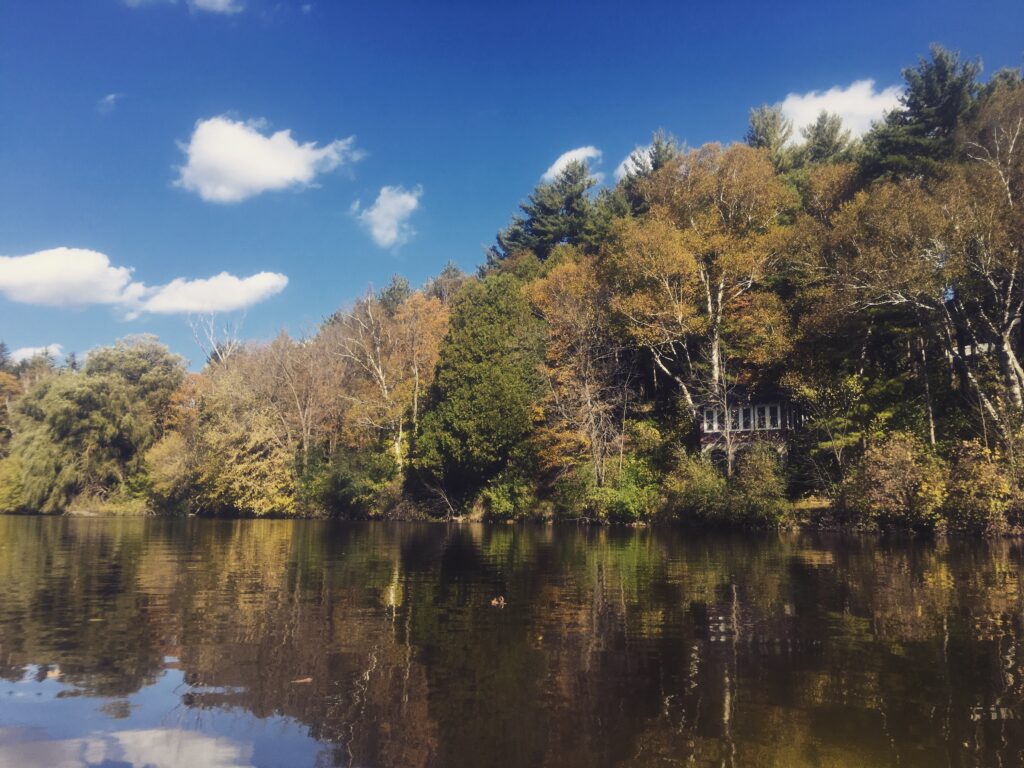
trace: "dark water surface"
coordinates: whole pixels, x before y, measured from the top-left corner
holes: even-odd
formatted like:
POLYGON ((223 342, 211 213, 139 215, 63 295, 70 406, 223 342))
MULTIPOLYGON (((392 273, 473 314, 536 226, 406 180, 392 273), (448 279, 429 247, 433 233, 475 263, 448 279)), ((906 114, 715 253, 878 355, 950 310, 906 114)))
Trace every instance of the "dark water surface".
POLYGON ((0 766, 75 768, 79 766, 614 766, 1024 766, 1021 542, 899 542, 801 535, 724 537, 669 530, 613 531, 566 526, 0 518, 0 766), (499 594, 507 599, 504 609, 489 604, 499 594))

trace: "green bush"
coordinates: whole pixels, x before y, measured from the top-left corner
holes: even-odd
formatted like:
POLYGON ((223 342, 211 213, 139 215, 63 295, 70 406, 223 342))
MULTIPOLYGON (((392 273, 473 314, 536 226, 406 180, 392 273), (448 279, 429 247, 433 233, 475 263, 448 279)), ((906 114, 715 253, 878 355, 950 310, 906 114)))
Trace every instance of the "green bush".
POLYGON ((183 436, 177 432, 168 432, 145 453, 144 462, 147 485, 146 491, 154 508, 162 512, 181 514, 189 512, 188 503, 189 497, 195 490, 197 478, 191 462, 192 453, 183 436))
POLYGON ((527 516, 535 509, 537 500, 533 483, 515 473, 502 473, 480 493, 480 500, 487 518, 495 520, 510 520, 527 516))
POLYGON ((681 452, 674 468, 667 475, 665 481, 666 511, 682 520, 693 519, 712 521, 720 519, 724 511, 727 492, 726 479, 706 456, 695 457, 681 452))
POLYGON ((950 471, 944 508, 946 518, 951 528, 960 531, 991 534, 1003 532, 1007 527, 1007 513, 1013 497, 1010 483, 1003 468, 990 451, 975 441, 962 443, 956 452, 950 471))
POLYGON ((26 505, 25 493, 22 475, 24 469, 19 459, 13 455, 0 460, 0 513, 11 513, 23 511, 26 505))
POLYGON ((556 513, 559 517, 573 519, 586 515, 590 509, 592 497, 595 487, 594 475, 590 465, 586 464, 564 474, 555 481, 552 490, 552 499, 555 505, 556 513))
POLYGON ((907 433, 898 432, 868 448, 846 480, 841 491, 841 506, 851 520, 876 522, 883 525, 913 528, 934 528, 942 523, 941 509, 946 495, 946 465, 916 437, 907 433))
POLYGON ((656 474, 645 459, 635 456, 626 456, 623 461, 621 470, 614 474, 606 485, 595 489, 591 492, 589 506, 593 514, 600 519, 618 523, 629 523, 646 521, 651 518, 658 509, 661 496, 656 474))
POLYGON ((778 453, 774 447, 765 443, 756 443, 737 456, 735 475, 729 480, 729 498, 728 513, 739 521, 750 524, 775 526, 784 524, 791 515, 791 506, 785 496, 786 486, 778 453))
POLYGON ((336 453, 331 461, 316 464, 307 471, 300 484, 300 497, 307 508, 326 514, 341 517, 368 517, 388 505, 384 502, 392 492, 397 492, 396 484, 399 480, 398 469, 392 453, 369 451, 341 450, 336 453))

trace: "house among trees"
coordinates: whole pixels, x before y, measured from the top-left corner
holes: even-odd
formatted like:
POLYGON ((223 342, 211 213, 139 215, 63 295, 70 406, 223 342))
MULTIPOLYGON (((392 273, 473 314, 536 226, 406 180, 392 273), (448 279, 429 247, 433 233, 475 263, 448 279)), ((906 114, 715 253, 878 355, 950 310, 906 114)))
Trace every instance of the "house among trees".
POLYGON ((728 400, 728 409, 707 403, 700 411, 700 447, 702 452, 711 455, 720 454, 731 462, 740 451, 757 442, 767 442, 773 445, 780 455, 786 455, 789 437, 801 422, 800 413, 794 404, 781 392, 773 391, 759 396, 737 395, 728 400))

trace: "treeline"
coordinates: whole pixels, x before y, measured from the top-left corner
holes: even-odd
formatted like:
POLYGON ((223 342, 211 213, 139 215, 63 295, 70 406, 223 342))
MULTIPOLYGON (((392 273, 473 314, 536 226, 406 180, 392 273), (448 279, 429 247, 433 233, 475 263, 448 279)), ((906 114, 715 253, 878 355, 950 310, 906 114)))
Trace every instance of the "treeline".
POLYGON ((628 522, 657 518, 778 525, 795 519, 793 500, 821 499, 835 522, 999 532, 1018 525, 1024 481, 1024 327, 1024 84, 1019 70, 999 71, 983 83, 979 64, 938 47, 903 74, 907 85, 901 104, 860 139, 853 139, 837 116, 824 113, 799 135, 776 107, 755 108, 743 143, 685 148, 664 132, 631 158, 626 175, 612 188, 600 188, 584 163, 574 163, 530 194, 473 277, 450 265, 417 291, 400 277, 325 320, 311 337, 253 345, 210 332, 209 359, 201 374, 186 374, 184 363, 150 338, 126 340, 60 369, 40 358, 0 372, 5 407, 0 419, 0 509, 56 512, 80 506, 207 514, 360 516, 480 513, 492 518, 552 516, 628 522), (768 443, 726 452, 715 464, 699 450, 699 419, 705 408, 729 409, 760 392, 783 393, 803 415, 782 462, 768 443))

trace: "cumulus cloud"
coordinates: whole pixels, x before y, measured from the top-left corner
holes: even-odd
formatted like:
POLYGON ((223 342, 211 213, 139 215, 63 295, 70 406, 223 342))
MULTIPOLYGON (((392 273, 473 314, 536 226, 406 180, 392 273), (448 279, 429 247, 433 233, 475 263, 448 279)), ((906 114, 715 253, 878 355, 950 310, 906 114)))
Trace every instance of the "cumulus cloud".
MULTIPOLYGON (((555 180, 562 171, 573 161, 579 161, 587 163, 590 161, 600 162, 602 155, 602 151, 593 146, 584 146, 567 151, 560 155, 541 177, 542 181, 549 183, 555 180)), ((599 179, 601 174, 595 174, 599 179)))
POLYGON ((161 314, 228 312, 246 308, 280 293, 288 285, 288 279, 283 273, 261 272, 246 278, 240 278, 223 271, 215 276, 207 279, 191 279, 178 278, 149 292, 141 304, 139 311, 161 314))
POLYGON ((629 173, 634 173, 642 169, 643 158, 651 151, 651 145, 637 145, 616 167, 613 174, 615 181, 619 181, 629 173), (638 164, 638 156, 640 159, 640 164, 638 164))
POLYGON ((118 101, 122 98, 123 94, 117 93, 110 93, 98 99, 96 106, 97 111, 103 114, 113 111, 118 101))
POLYGON ((59 247, 22 256, 0 256, 0 293, 10 299, 22 303, 52 306, 82 306, 94 304, 120 304, 135 292, 131 278, 132 269, 113 266, 106 254, 86 249, 59 247))
POLYGON ((64 347, 60 344, 55 343, 46 346, 38 347, 25 347, 17 349, 10 353, 11 359, 16 363, 32 359, 38 356, 44 355, 51 358, 60 358, 64 347))
POLYGON ((371 206, 360 212, 359 200, 353 204, 352 211, 369 232, 373 240, 378 246, 386 248, 406 243, 416 232, 407 220, 418 207, 423 191, 420 185, 410 191, 400 186, 384 186, 371 206))
POLYGON ((178 278, 162 286, 147 287, 144 283, 132 279, 133 269, 113 265, 105 254, 87 249, 61 247, 21 256, 0 256, 0 295, 18 303, 60 307, 82 307, 100 305, 111 305, 123 310, 129 319, 144 313, 167 314, 228 312, 246 308, 280 293, 288 283, 287 276, 265 271, 248 277, 238 277, 225 272, 206 279, 178 278))
POLYGON ((267 191, 310 185, 319 174, 332 171, 344 164, 358 160, 362 154, 354 146, 354 137, 336 140, 322 146, 309 142, 301 144, 291 137, 291 130, 281 130, 269 135, 263 134, 264 121, 236 121, 224 116, 197 121, 189 143, 181 145, 187 159, 185 165, 179 168, 178 186, 197 193, 206 201, 221 203, 235 203, 267 191))
POLYGON ((794 124, 794 140, 799 140, 800 130, 813 122, 823 110, 838 115, 842 118, 844 127, 850 130, 854 136, 861 136, 870 129, 872 122, 881 119, 885 113, 898 106, 902 90, 900 86, 890 86, 877 91, 873 79, 857 80, 847 87, 835 86, 825 91, 812 91, 803 94, 791 93, 777 105, 794 124))

